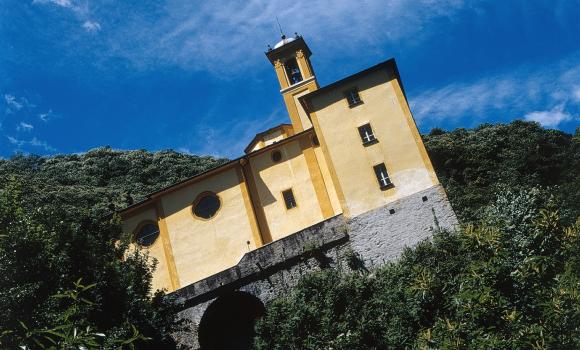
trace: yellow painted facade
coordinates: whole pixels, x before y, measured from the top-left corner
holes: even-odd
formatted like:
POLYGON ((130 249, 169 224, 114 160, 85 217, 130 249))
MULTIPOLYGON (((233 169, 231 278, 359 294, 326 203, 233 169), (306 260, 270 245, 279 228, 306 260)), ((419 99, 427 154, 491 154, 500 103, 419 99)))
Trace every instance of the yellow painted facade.
POLYGON ((343 197, 343 210, 350 216, 355 216, 438 184, 437 178, 410 113, 399 83, 391 66, 386 65, 368 74, 328 89, 325 93, 306 97, 305 99, 323 150, 334 174, 333 178, 343 197), (385 190, 379 189, 373 166, 384 162, 393 186, 385 190), (362 144, 358 127, 369 123, 378 142, 367 145, 362 144), (351 108, 344 96, 345 91, 357 88, 362 103, 351 108))
POLYGON ((388 61, 323 88, 319 88, 309 59, 311 52, 301 37, 285 39, 266 54, 276 73, 291 123, 277 126, 256 135, 245 150, 245 155, 219 167, 152 194, 145 200, 120 212, 125 231, 135 234, 136 243, 143 243, 139 231, 145 223, 156 223, 159 231, 153 243, 147 246, 151 257, 157 259, 158 265, 153 277, 153 287, 173 291, 236 265, 246 252, 287 236, 339 214, 352 217, 433 186, 438 183, 405 99, 394 61, 388 61), (392 184, 381 189, 374 166, 384 163, 392 184), (363 145, 358 127, 367 123, 371 125, 376 138, 374 142, 363 145), (356 87, 362 102, 350 107, 344 92, 356 87))

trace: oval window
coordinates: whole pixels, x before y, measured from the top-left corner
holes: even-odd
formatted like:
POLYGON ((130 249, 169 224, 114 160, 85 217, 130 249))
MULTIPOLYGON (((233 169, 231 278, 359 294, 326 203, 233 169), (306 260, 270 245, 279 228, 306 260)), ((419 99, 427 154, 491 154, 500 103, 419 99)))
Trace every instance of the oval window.
POLYGON ((215 216, 221 205, 219 197, 213 193, 206 193, 199 196, 197 200, 194 203, 193 208, 193 212, 195 216, 203 219, 210 219, 215 216))
POLYGON ((278 162, 282 159, 282 155, 280 151, 278 150, 276 150, 272 152, 271 157, 274 162, 278 162))
POLYGON ((153 223, 147 223, 140 228, 137 233, 135 238, 137 243, 142 246, 148 247, 152 245, 156 240, 159 235, 159 229, 157 225, 153 223))

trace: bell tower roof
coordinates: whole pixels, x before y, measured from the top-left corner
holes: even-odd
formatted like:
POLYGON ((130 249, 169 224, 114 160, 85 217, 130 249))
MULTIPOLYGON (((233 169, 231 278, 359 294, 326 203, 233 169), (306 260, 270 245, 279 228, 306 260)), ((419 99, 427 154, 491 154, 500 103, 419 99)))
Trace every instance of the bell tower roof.
POLYGON ((274 49, 278 48, 291 42, 295 40, 295 38, 288 38, 284 35, 281 36, 281 41, 278 42, 274 47, 274 49))
POLYGON ((305 55, 310 56, 311 52, 307 45, 302 36, 298 35, 292 38, 288 38, 284 35, 282 35, 282 39, 275 45, 273 49, 269 49, 265 54, 271 63, 274 64, 275 60, 295 52, 300 49, 302 49, 305 55))

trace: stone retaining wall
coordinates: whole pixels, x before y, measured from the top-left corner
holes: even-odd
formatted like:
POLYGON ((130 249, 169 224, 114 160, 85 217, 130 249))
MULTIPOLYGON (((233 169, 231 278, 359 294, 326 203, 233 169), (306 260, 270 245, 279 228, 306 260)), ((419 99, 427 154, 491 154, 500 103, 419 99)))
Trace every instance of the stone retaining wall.
POLYGON ((458 224, 456 217, 449 203, 442 187, 438 185, 382 207, 350 219, 339 215, 245 254, 236 266, 180 289, 168 296, 183 307, 178 316, 189 324, 190 330, 174 334, 178 343, 188 349, 198 349, 197 328, 207 307, 221 295, 236 290, 249 293, 258 298, 265 304, 271 300, 289 291, 306 274, 326 267, 347 268, 350 252, 356 252, 366 267, 371 269, 397 258, 405 247, 410 247, 425 239, 430 238, 437 229, 454 229, 458 224))

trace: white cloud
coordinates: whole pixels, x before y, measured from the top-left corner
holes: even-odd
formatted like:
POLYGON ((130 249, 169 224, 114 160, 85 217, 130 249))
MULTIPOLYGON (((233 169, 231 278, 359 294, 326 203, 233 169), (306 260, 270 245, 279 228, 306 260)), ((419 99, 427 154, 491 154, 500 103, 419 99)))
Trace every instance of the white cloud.
POLYGON ((33 0, 33 4, 53 4, 58 6, 63 7, 69 8, 73 6, 72 2, 69 0, 33 0))
POLYGON ((20 147, 24 145, 25 143, 25 141, 19 140, 11 136, 6 136, 8 140, 11 144, 16 145, 18 147, 20 147))
POLYGON ((287 118, 281 108, 273 110, 269 115, 262 118, 234 118, 227 122, 220 124, 218 128, 212 121, 215 117, 211 111, 200 121, 194 131, 194 135, 183 135, 186 140, 194 140, 195 144, 190 141, 177 149, 186 153, 197 154, 210 154, 217 157, 225 157, 234 158, 240 156, 246 146, 256 134, 273 126, 284 122, 288 122, 287 118))
POLYGON ((29 132, 33 130, 34 128, 35 127, 31 124, 24 122, 21 121, 17 126, 16 129, 18 131, 22 131, 29 132))
POLYGON ((563 122, 569 121, 575 118, 570 114, 564 110, 564 106, 560 105, 562 106, 557 106, 550 110, 546 111, 536 111, 528 113, 524 116, 524 119, 537 122, 543 126, 552 128, 556 127, 563 122))
POLYGON ((5 102, 7 106, 7 112, 11 112, 21 110, 24 106, 24 101, 20 101, 13 95, 9 94, 5 94, 4 97, 5 102))
POLYGON ((580 102, 580 86, 575 86, 573 89, 572 93, 572 97, 575 102, 580 102))
MULTIPOLYGON (((414 115, 418 120, 431 122, 452 121, 468 117, 477 123, 488 117, 492 112, 506 114, 532 110, 540 111, 557 106, 562 106, 562 114, 565 106, 579 108, 580 99, 577 98, 580 93, 574 84, 580 81, 580 55, 574 55, 549 65, 527 66, 521 66, 493 74, 483 72, 484 77, 465 82, 456 82, 437 88, 425 90, 410 97, 410 104, 414 115)), ((554 123, 558 117, 565 118, 563 114, 559 115, 553 114, 552 119, 554 123)), ((557 124, 541 123, 546 126, 554 126, 566 120, 562 119, 557 124)), ((515 115, 507 115, 508 119, 512 119, 515 115)), ((552 109, 554 113, 558 109, 552 109)))
POLYGON ((83 27, 86 31, 91 32, 97 32, 101 30, 101 26, 99 22, 88 20, 83 23, 83 27))
POLYGON ((10 136, 6 136, 9 142, 15 146, 18 148, 16 149, 21 149, 26 146, 31 146, 37 148, 41 148, 46 151, 51 152, 56 152, 57 150, 46 142, 38 139, 39 138, 34 137, 30 140, 26 140, 18 139, 14 137, 10 136))
POLYGON ((37 106, 28 101, 25 97, 18 97, 12 94, 4 94, 4 100, 6 107, 5 113, 10 114, 15 113, 22 110, 29 110, 37 106))
POLYGON ((33 0, 32 4, 47 5, 54 5, 63 8, 77 18, 83 28, 88 32, 95 32, 101 29, 100 23, 89 18, 90 14, 89 0, 33 0))
MULTIPOLYGON (((436 25, 424 30, 434 20, 451 17, 459 11, 472 7, 481 0, 419 0, 411 2, 407 0, 368 0, 354 3, 346 0, 325 0, 321 1, 297 0, 292 3, 262 0, 205 2, 184 0, 129 2, 107 2, 68 1, 70 8, 85 29, 93 31, 106 26, 108 35, 97 42, 75 35, 65 37, 62 44, 71 55, 77 55, 81 51, 96 56, 98 62, 121 58, 128 60, 137 68, 148 69, 162 65, 174 66, 189 70, 205 70, 243 74, 240 68, 264 63, 263 53, 267 44, 273 45, 277 42, 278 30, 275 18, 279 18, 285 32, 290 36, 295 30, 304 35, 311 44, 319 47, 318 54, 344 48, 344 42, 348 44, 353 55, 359 49, 371 47, 384 47, 385 40, 394 43, 407 39, 415 45, 426 38, 436 34, 436 25), (99 26, 87 24, 95 22, 99 26)), ((40 0, 46 4, 50 0, 40 0)))
POLYGON ((46 122, 59 116, 53 112, 50 108, 49 111, 45 113, 39 113, 38 116, 41 121, 46 122))
POLYGON ((42 148, 47 151, 54 152, 56 151, 56 149, 48 144, 47 142, 40 140, 35 137, 33 137, 29 142, 30 145, 33 146, 42 148))

